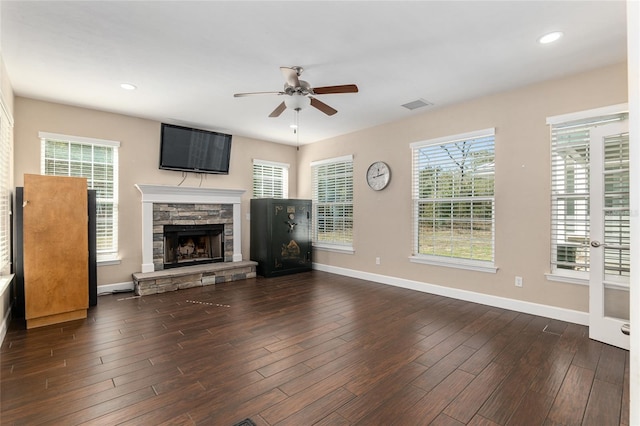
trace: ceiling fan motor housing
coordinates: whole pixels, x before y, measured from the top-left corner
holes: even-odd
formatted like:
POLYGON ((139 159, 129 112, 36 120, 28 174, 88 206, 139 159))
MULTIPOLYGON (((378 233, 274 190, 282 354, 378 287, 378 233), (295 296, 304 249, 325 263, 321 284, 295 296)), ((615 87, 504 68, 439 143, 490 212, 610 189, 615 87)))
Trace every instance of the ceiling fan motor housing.
POLYGON ((284 91, 287 95, 291 95, 295 94, 302 95, 306 96, 307 95, 313 94, 313 90, 308 82, 303 80, 299 80, 300 86, 294 87, 286 83, 285 83, 284 87, 284 91))
POLYGON ((298 79, 303 71, 303 67, 295 66, 291 67, 279 67, 285 80, 284 88, 282 92, 268 92, 236 93, 233 97, 242 97, 252 95, 261 95, 265 94, 280 95, 286 95, 285 100, 276 107, 269 116, 272 118, 279 117, 282 112, 287 108, 299 111, 305 107, 310 105, 329 116, 336 114, 338 111, 313 96, 315 95, 349 93, 357 93, 358 89, 355 84, 351 84, 335 86, 327 86, 312 88, 310 84, 306 81, 298 79))

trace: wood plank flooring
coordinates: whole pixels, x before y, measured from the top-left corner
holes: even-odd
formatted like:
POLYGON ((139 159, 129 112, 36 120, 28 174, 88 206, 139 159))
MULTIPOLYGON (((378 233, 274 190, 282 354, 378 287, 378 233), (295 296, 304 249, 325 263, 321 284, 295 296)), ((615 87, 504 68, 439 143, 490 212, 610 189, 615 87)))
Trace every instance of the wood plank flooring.
POLYGON ((26 331, 23 320, 13 322, 2 345, 0 367, 1 424, 6 425, 38 424, 153 425, 231 425, 249 417, 258 425, 628 425, 629 352, 587 339, 587 327, 316 271, 278 278, 259 278, 136 298, 131 292, 101 297, 86 319, 26 331))

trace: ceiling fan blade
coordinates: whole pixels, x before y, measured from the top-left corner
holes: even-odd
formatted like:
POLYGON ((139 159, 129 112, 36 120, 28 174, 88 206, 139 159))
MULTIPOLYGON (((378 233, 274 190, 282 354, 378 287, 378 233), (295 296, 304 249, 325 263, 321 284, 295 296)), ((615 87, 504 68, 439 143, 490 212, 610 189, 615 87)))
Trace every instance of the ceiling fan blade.
POLYGON ((288 67, 279 67, 287 84, 288 85, 295 88, 300 87, 300 82, 298 77, 298 73, 297 69, 288 67))
POLYGON ((270 117, 272 118, 279 117, 281 114, 286 108, 286 106, 284 102, 283 102, 277 106, 269 116, 270 117))
POLYGON ((350 84, 346 85, 342 85, 330 86, 319 87, 313 88, 313 93, 317 95, 326 94, 354 93, 358 93, 358 87, 354 84, 350 84))
POLYGON ((275 92, 254 92, 242 93, 238 93, 234 94, 234 97, 242 97, 258 95, 283 95, 286 93, 282 92, 277 92, 273 91, 275 92))
POLYGON ((311 102, 311 106, 312 106, 318 109, 324 113, 330 116, 331 116, 337 113, 337 110, 336 110, 328 105, 315 98, 311 97, 310 96, 311 102))

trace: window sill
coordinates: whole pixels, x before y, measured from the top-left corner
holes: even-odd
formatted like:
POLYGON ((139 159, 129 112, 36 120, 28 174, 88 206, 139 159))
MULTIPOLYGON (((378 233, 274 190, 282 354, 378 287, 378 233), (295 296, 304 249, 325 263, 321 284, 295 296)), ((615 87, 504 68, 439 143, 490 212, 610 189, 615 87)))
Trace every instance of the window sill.
POLYGON ((105 266, 118 265, 122 262, 121 261, 120 259, 106 259, 102 260, 97 260, 97 266, 105 266))
MULTIPOLYGON (((544 275, 548 281, 552 281, 573 284, 584 286, 590 286, 590 278, 570 276, 554 273, 548 273, 544 275)), ((625 291, 629 291, 630 287, 629 283, 625 282, 616 282, 611 280, 609 281, 603 281, 602 284, 606 289, 618 290, 625 291)))
POLYGON ((317 250, 333 252, 347 254, 355 254, 355 251, 352 246, 330 245, 332 244, 313 243, 312 247, 317 250))
POLYGON ((546 273, 545 276, 548 281, 552 281, 573 284, 587 286, 589 286, 589 278, 578 277, 565 275, 556 273, 546 273))
POLYGON ((15 274, 7 274, 9 275, 4 275, 0 276, 0 294, 1 296, 10 285, 13 279, 15 274))
POLYGON ((438 266, 482 272, 491 273, 497 273, 498 268, 493 264, 489 262, 475 261, 460 259, 454 259, 419 256, 409 256, 409 262, 438 266))

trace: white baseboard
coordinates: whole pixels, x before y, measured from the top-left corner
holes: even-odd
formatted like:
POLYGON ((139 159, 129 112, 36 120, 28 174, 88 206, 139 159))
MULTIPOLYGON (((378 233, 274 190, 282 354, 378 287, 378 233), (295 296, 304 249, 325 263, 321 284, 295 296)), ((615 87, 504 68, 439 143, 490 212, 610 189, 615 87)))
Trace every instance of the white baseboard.
POLYGON ((400 278, 327 265, 314 263, 313 269, 370 281, 443 296, 457 299, 520 312, 588 326, 589 322, 588 313, 579 311, 512 299, 480 293, 400 278))
POLYGON ((134 285, 132 281, 128 282, 115 283, 97 286, 97 290, 98 296, 105 294, 111 294, 115 292, 121 292, 134 291, 134 285))

